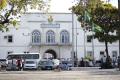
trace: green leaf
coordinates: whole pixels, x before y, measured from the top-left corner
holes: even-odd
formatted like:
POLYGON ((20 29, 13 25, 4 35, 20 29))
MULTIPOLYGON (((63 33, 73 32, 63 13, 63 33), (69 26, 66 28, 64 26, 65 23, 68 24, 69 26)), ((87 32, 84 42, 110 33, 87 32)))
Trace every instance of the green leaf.
POLYGON ((16 20, 10 21, 10 23, 15 27, 18 23, 18 21, 16 20))

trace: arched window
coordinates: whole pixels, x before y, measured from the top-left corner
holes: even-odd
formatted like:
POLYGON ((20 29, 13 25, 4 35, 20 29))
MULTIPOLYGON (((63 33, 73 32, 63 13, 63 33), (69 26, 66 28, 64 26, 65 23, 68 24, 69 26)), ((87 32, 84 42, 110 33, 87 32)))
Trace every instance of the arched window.
POLYGON ((46 42, 49 43, 55 43, 55 33, 52 31, 48 31, 46 34, 46 42))
POLYGON ((61 41, 60 39, 61 43, 69 43, 69 33, 68 32, 64 30, 64 31, 61 32, 60 37, 61 41))
POLYGON ((40 43, 41 41, 41 35, 39 31, 37 30, 36 30, 32 32, 32 43, 40 43))

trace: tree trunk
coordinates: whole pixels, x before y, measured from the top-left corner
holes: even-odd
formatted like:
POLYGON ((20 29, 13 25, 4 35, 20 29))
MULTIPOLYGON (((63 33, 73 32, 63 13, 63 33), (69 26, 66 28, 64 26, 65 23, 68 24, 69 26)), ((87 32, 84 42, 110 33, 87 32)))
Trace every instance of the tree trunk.
POLYGON ((108 43, 109 42, 105 41, 105 45, 106 49, 105 48, 106 54, 106 61, 105 68, 108 69, 112 68, 111 59, 109 56, 108 49, 108 43))
POLYGON ((109 57, 108 48, 108 43, 109 42, 105 41, 105 47, 106 57, 108 58, 109 57))
POLYGON ((119 57, 120 55, 120 37, 119 39, 119 57))

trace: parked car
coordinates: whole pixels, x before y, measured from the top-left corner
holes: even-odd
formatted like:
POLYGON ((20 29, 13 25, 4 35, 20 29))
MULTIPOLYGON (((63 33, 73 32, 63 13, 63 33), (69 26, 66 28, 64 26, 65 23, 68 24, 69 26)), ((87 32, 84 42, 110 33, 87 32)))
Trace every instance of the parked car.
POLYGON ((73 67, 73 65, 71 61, 62 61, 60 64, 60 68, 63 70, 71 70, 71 67, 73 67))
POLYGON ((53 70, 54 68, 54 64, 52 60, 41 60, 38 65, 38 69, 41 70, 53 70))
POLYGON ((6 69, 7 64, 6 63, 6 59, 0 59, 0 70, 2 70, 6 69))
POLYGON ((35 71, 38 67, 37 63, 35 62, 37 61, 31 60, 25 60, 23 68, 23 70, 31 69, 35 69, 35 71))

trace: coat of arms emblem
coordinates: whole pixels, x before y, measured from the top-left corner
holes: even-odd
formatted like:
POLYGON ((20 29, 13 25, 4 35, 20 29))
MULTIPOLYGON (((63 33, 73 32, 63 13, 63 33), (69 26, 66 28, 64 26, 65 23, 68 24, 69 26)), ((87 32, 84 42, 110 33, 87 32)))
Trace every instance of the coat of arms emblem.
POLYGON ((50 15, 48 18, 48 22, 51 23, 53 22, 53 17, 50 15))

